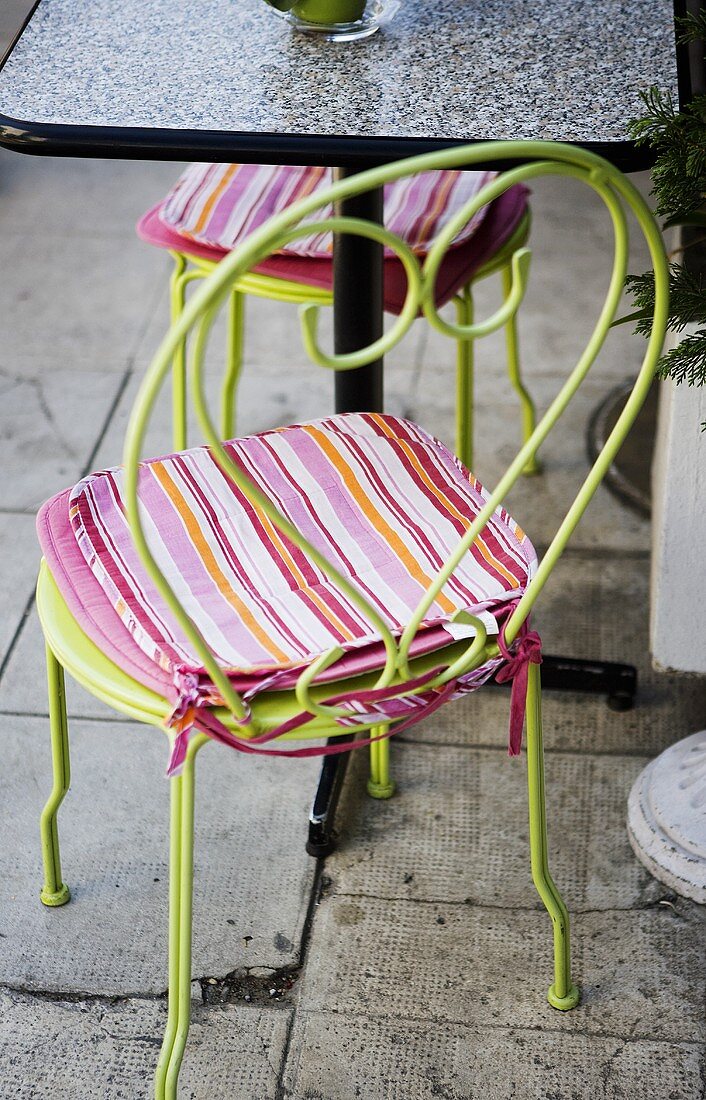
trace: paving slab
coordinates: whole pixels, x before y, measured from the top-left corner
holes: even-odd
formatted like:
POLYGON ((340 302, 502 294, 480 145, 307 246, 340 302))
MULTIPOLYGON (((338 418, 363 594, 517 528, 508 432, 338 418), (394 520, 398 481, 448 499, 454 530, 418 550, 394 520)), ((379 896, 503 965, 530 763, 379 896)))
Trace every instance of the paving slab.
MULTIPOLYGON (((326 872, 336 893, 439 902, 469 903, 505 907, 542 907, 530 875, 525 759, 510 760, 504 751, 393 743, 391 761, 398 792, 388 801, 374 801, 365 795, 365 752, 356 753, 339 814, 340 843, 337 852, 327 861, 326 872)), ((625 828, 625 804, 633 781, 646 762, 646 758, 600 757, 553 753, 548 755, 546 773, 551 867, 553 876, 573 910, 630 908, 653 902, 665 893, 632 855, 625 828)))
MULTIPOLYGON (((162 198, 183 169, 184 164, 158 161, 131 161, 46 157, 24 157, 3 148, 0 155, 0 238, 18 237, 35 242, 47 232, 84 240, 88 238, 111 238, 131 244, 136 241, 135 225, 139 217, 162 198)), ((138 244, 139 248, 147 250, 149 246, 138 244)), ((4 23, 0 14, 0 31, 4 23)))
MULTIPOLYGON (((3 889, 0 983, 27 989, 114 995, 160 993, 166 988, 168 799, 166 740, 154 728, 118 723, 72 722, 70 731, 73 770, 72 787, 58 816, 64 876, 73 893, 70 904, 50 911, 39 903, 40 871, 38 816, 51 787, 48 728, 42 719, 3 720, 2 805, 14 807, 4 824, 4 843, 1 856, 3 889)), ((304 851, 305 822, 317 765, 309 761, 260 761, 208 745, 198 759, 195 859, 194 977, 219 977, 247 967, 278 969, 296 963, 316 864, 304 851)))
MULTIPOLYGON (((9 1100, 119 1100, 146 1100, 153 1095, 152 1082, 166 1020, 166 1006, 163 1001, 75 1002, 43 1000, 13 993, 0 995, 0 1068, 3 1097, 9 1100)), ((180 1100, 205 1100, 212 1097, 228 1097, 234 1100, 271 1100, 275 1096, 291 1011, 285 1007, 271 1010, 230 1006, 204 1008, 194 1006, 186 1054, 180 1077, 180 1100)))
POLYGON ((478 1100, 652 1100, 700 1100, 702 1093, 700 1065, 703 1050, 695 1045, 622 1039, 509 1028, 484 1029, 457 1025, 363 1016, 345 1011, 336 1014, 312 1012, 297 1013, 287 1070, 285 1096, 292 1100, 356 1100, 373 1096, 379 1100, 432 1100, 478 1100))
POLYGON ((0 400, 2 404, 4 428, 0 436, 0 467, 13 474, 3 478, 0 487, 0 509, 34 512, 42 502, 54 493, 78 480, 100 435, 122 381, 121 374, 98 370, 90 372, 78 371, 57 365, 47 370, 47 363, 34 365, 30 370, 15 373, 14 361, 10 355, 3 354, 0 370, 0 400))
POLYGON ((394 1020, 398 1017, 421 1019, 438 1024, 460 1023, 476 1027, 522 1027, 664 1041, 704 1043, 706 1024, 703 1011, 706 971, 703 949, 706 915, 693 903, 680 901, 676 908, 658 906, 648 910, 576 914, 572 931, 575 976, 584 991, 580 1007, 561 1014, 547 1004, 546 991, 551 979, 551 924, 547 915, 534 911, 332 895, 323 898, 317 911, 300 1004, 305 1011, 346 1013, 355 1005, 356 1012, 394 1020))
POLYGON ((32 6, 30 0, 5 0, 0 15, 0 49, 6 48, 22 25, 32 6))
MULTIPOLYGON (((167 256, 142 245, 137 239, 117 242, 111 237, 62 235, 47 228, 40 240, 18 236, 0 236, 0 251, 4 271, 13 273, 0 282, 0 307, 8 322, 4 331, 2 362, 15 373, 31 371, 32 363, 51 374, 58 368, 81 367, 85 369, 122 369, 138 346, 140 338, 166 286, 167 256)), ((62 407, 57 400, 53 406, 58 418, 62 407)))
POLYGON ((0 558, 3 562, 2 583, 0 587, 0 665, 3 660, 23 616, 34 589, 39 561, 39 549, 36 538, 34 517, 20 514, 0 514, 0 558))
MULTIPOLYGON (((0 711, 11 718, 17 715, 48 715, 44 642, 36 607, 33 607, 22 626, 0 681, 0 711)), ((66 680, 67 706, 70 717, 97 719, 106 722, 121 721, 121 715, 97 699, 67 675, 66 680)), ((32 556, 33 565, 38 559, 38 545, 32 556)))

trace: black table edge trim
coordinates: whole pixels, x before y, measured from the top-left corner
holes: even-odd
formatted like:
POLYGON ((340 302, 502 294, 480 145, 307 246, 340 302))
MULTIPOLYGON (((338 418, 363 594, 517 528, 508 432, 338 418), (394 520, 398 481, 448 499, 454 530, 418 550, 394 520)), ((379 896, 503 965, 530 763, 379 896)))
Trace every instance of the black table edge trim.
MULTIPOLYGON (((239 132, 180 129, 62 124, 24 121, 0 113, 0 146, 27 154, 91 158, 231 162, 305 164, 363 169, 412 156, 492 139, 449 139, 366 137, 239 132)), ((655 161, 652 151, 625 139, 612 142, 582 142, 568 140, 568 144, 577 145, 601 156, 626 173, 650 169, 655 161)), ((678 31, 675 21, 675 38, 680 108, 690 101, 693 94, 687 47, 678 42, 678 31)), ((42 0, 35 0, 21 27, 0 61, 1 72, 42 0)), ((674 0, 675 20, 686 14, 686 0, 674 0)), ((486 169, 508 167, 505 163, 484 165, 486 169)))
MULTIPOLYGON (((12 118, 0 113, 0 145, 24 154, 89 158, 227 162, 301 164, 366 168, 429 152, 445 150, 469 144, 479 144, 482 140, 329 136, 269 133, 262 134, 157 128, 94 126, 32 122, 12 118)), ((626 140, 613 142, 568 142, 598 154, 623 171, 632 172, 650 168, 654 159, 652 151, 626 140)), ((487 169, 509 167, 508 162, 483 165, 487 169)))

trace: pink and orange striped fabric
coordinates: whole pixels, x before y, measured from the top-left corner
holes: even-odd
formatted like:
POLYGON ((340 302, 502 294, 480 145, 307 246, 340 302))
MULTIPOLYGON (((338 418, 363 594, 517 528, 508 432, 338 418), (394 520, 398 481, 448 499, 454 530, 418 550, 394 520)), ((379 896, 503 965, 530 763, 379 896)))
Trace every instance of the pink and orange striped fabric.
MULTIPOLYGON (((289 207, 295 201, 324 190, 333 183, 331 169, 318 167, 193 163, 187 168, 166 197, 159 210, 159 217, 164 224, 185 238, 214 247, 230 250, 271 217, 289 207)), ((385 225, 419 254, 425 254, 448 221, 497 174, 489 172, 429 171, 386 185, 384 191, 385 225)), ((289 244, 279 254, 330 258, 332 251, 332 233, 312 233, 289 244)), ((454 246, 466 241, 476 232, 488 208, 483 206, 453 239, 454 246)), ((302 224, 333 216, 330 204, 303 220, 302 224)))
MULTIPOLYGON (((446 447, 409 421, 381 414, 347 414, 267 432, 227 443, 228 453, 287 519, 342 573, 354 583, 396 636, 400 634, 423 594, 487 499, 486 492, 446 447)), ((355 662, 355 672, 382 666, 380 638, 346 593, 288 539, 227 478, 208 449, 203 447, 141 463, 139 489, 149 547, 159 566, 235 687, 251 696, 260 690, 292 685, 294 674, 333 646, 340 646, 355 662)), ((217 699, 201 665, 142 566, 132 540, 123 505, 124 471, 116 467, 89 476, 75 486, 69 501, 70 522, 84 559, 139 649, 171 677, 179 697, 175 717, 194 703, 194 686, 201 701, 217 699)), ((435 649, 473 631, 451 620, 463 609, 479 617, 492 635, 526 587, 537 563, 531 542, 503 508, 498 510, 427 614, 420 637, 434 638, 435 649)), ((425 698, 412 696, 389 703, 378 712, 396 720, 423 708, 425 698)), ((479 687, 503 662, 501 657, 469 675, 458 691, 479 687)), ((374 700, 350 700, 351 717, 375 711, 374 700)))

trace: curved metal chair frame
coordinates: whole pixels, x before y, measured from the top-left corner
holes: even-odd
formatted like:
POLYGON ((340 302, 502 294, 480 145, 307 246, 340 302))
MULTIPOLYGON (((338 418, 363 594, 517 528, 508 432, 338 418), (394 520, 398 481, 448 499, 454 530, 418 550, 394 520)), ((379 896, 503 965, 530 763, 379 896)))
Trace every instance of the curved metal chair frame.
MULTIPOLYGON (((595 360, 619 307, 627 265, 628 235, 625 208, 632 212, 648 245, 654 267, 656 296, 653 328, 633 392, 507 624, 504 638, 512 645, 628 431, 648 391, 662 347, 667 316, 668 270, 659 230, 642 197, 628 179, 598 156, 577 148, 543 142, 483 144, 426 155, 376 169, 337 183, 316 201, 305 200, 271 220, 218 265, 190 301, 162 343, 142 383, 129 424, 124 450, 126 507, 134 540, 146 569, 219 691, 224 705, 217 712, 236 738, 263 740, 284 716, 306 709, 313 719, 296 733, 295 737, 334 737, 351 730, 338 724, 340 709, 328 702, 344 684, 316 685, 317 675, 338 660, 340 649, 330 649, 302 673, 294 690, 271 698, 263 691, 250 712, 234 689, 152 558, 143 529, 137 491, 139 461, 148 422, 177 354, 192 331, 194 340, 189 354, 193 401, 201 428, 220 466, 256 508, 336 581, 379 632, 387 654, 384 667, 367 678, 368 685, 409 692, 409 682, 424 666, 410 659, 410 645, 428 608, 564 411, 595 360), (303 231, 297 223, 320 206, 417 171, 511 160, 516 165, 485 187, 449 225, 421 265, 407 246, 379 225, 339 216, 314 227, 361 235, 394 249, 407 271, 408 289, 405 306, 389 331, 364 350, 332 356, 320 348, 317 337, 318 302, 301 306, 303 342, 312 361, 330 369, 348 370, 379 358, 402 338, 421 309, 432 327, 460 342, 472 341, 503 326, 515 313, 524 295, 530 255, 523 247, 512 254, 510 290, 502 306, 488 320, 452 323, 440 317, 434 305, 433 286, 444 252, 457 230, 476 210, 514 184, 553 174, 582 181, 601 197, 612 221, 615 241, 612 275, 595 330, 573 371, 420 602, 400 638, 395 638, 363 596, 273 506, 229 457, 207 407, 203 385, 204 352, 214 317, 252 266, 303 231)), ((69 783, 68 741, 63 682, 64 666, 91 691, 128 715, 163 728, 170 704, 123 674, 81 633, 44 566, 38 589, 38 605, 47 643, 54 787, 41 820, 45 873, 42 901, 60 906, 70 897, 61 873, 56 815, 69 783)), ((156 1099, 174 1098, 189 1025, 190 1001, 194 795, 194 759, 208 739, 200 733, 191 740, 182 773, 171 780, 169 974, 168 1021, 155 1081, 156 1099)), ((554 926, 554 979, 548 994, 551 1005, 561 1010, 575 1007, 580 995, 570 976, 569 915, 548 868, 539 667, 530 664, 526 713, 531 867, 534 882, 554 926)), ((432 683, 440 686, 500 653, 497 644, 475 619, 476 636, 424 659, 440 670, 432 683)), ((372 735, 384 738, 391 730, 376 726, 372 735)), ((377 740, 379 765, 386 740, 377 740)), ((358 729, 369 729, 374 723, 361 719, 358 729)))
MULTIPOLYGON (((333 305, 333 292, 298 282, 254 272, 246 272, 232 285, 228 311, 226 366, 221 391, 220 428, 223 439, 233 438, 236 429, 235 405, 238 382, 242 371, 245 330, 245 296, 251 296, 292 304, 333 305)), ((462 325, 471 325, 474 315, 473 286, 497 272, 501 275, 503 297, 507 298, 511 290, 511 257, 517 249, 526 245, 529 238, 531 219, 528 211, 507 242, 482 266, 453 298, 457 322, 462 325)), ((456 453, 467 468, 473 466, 473 409, 474 357, 472 340, 458 339, 456 358, 456 453)), ((172 323, 176 323, 183 313, 189 284, 208 278, 222 261, 209 260, 192 254, 186 249, 182 251, 169 250, 175 264, 170 281, 170 304, 172 323)), ((506 359, 509 379, 520 400, 522 440, 529 439, 537 422, 535 405, 521 378, 519 343, 516 314, 511 313, 505 323, 506 359)), ((172 386, 174 447, 178 450, 187 447, 187 374, 185 344, 181 344, 175 353, 172 386)), ((527 476, 541 471, 537 456, 532 454, 523 471, 527 476)))

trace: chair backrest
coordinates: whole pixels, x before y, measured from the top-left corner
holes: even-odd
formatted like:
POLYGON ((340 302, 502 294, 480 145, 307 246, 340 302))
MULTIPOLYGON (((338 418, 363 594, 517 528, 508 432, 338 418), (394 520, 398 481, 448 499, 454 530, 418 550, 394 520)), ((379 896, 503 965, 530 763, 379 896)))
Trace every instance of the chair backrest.
MULTIPOLYGON (((663 345, 668 311, 668 270, 660 232, 642 196, 623 174, 597 155, 572 146, 541 142, 505 142, 478 144, 417 157, 361 173, 333 185, 323 194, 298 202, 262 226, 224 260, 202 284, 163 341, 144 378, 129 423, 124 450, 126 508, 135 543, 146 568, 233 714, 243 720, 248 712, 151 555, 142 523, 138 498, 138 469, 147 425, 178 348, 191 335, 190 382, 194 407, 206 440, 220 466, 256 508, 336 582, 366 616, 384 642, 387 658, 378 682, 383 688, 395 677, 410 678, 408 659, 412 640, 430 606, 558 420, 593 364, 616 316, 627 272, 628 238, 626 210, 632 212, 648 246, 654 271, 655 304, 652 330, 631 396, 559 527, 534 576, 505 626, 505 642, 512 644, 600 482, 605 475, 646 397, 663 345), (362 235, 391 249, 404 265, 409 285, 404 306, 391 329, 368 347, 344 355, 327 354, 319 345, 317 334, 318 305, 300 307, 304 348, 315 363, 334 370, 349 370, 377 360, 401 340, 420 311, 437 330, 455 339, 475 339, 498 329, 523 300, 531 253, 521 247, 512 258, 512 292, 503 304, 489 319, 464 326, 442 319, 435 306, 434 285, 442 260, 458 231, 477 211, 513 185, 552 175, 583 181, 602 199, 614 227, 613 270, 595 328, 580 358, 545 413, 426 592, 401 637, 397 640, 361 592, 291 525, 233 461, 223 447, 207 405, 204 390, 204 355, 213 321, 234 282, 284 244, 315 231, 362 235), (511 166, 490 182, 450 220, 423 260, 383 226, 336 215, 322 222, 314 219, 317 209, 420 171, 483 166, 506 163, 511 166)), ((439 677, 440 684, 499 651, 487 642, 482 623, 475 619, 477 635, 459 662, 439 677)), ((338 658, 341 650, 331 650, 301 675, 298 693, 302 702, 317 714, 330 712, 312 702, 307 692, 314 677, 338 658)))

